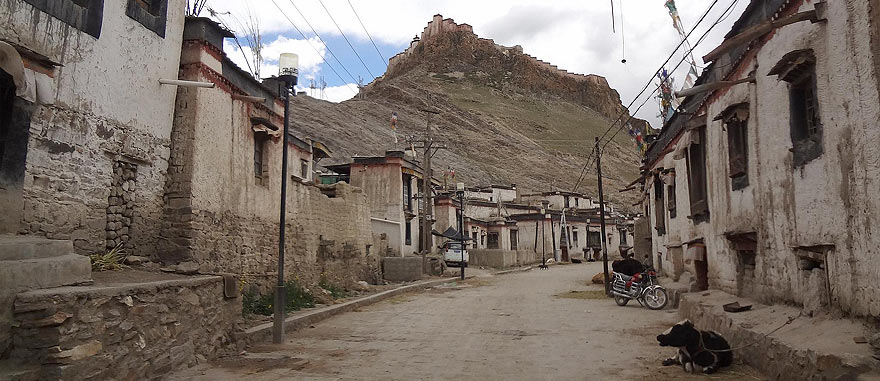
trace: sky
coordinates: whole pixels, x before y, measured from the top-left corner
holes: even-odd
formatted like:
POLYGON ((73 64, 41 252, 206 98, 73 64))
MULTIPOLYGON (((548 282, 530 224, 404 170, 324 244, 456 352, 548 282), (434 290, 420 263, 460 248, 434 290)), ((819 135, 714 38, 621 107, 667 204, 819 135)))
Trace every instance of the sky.
MULTIPOLYGON (((238 35, 243 52, 232 39, 227 39, 224 50, 232 60, 246 70, 250 50, 244 37, 248 19, 257 20, 262 35, 264 61, 260 69, 261 78, 277 74, 279 53, 296 52, 300 58, 300 90, 307 91, 311 80, 326 82, 323 95, 315 91, 312 95, 336 102, 348 99, 356 94, 359 78, 365 84, 384 73, 388 58, 404 50, 415 35, 420 33, 434 14, 472 25, 476 34, 506 46, 521 45, 526 53, 571 72, 602 75, 619 92, 624 106, 632 102, 681 40, 664 5, 665 0, 300 0, 208 0, 207 5, 224 24, 238 35)), ((714 5, 703 22, 699 24, 689 39, 699 70, 705 65, 700 57, 717 46, 748 4, 750 0, 675 0, 684 28, 689 31, 710 6, 714 5), (695 43, 719 19, 700 44, 695 43)), ((651 98, 635 115, 660 128, 657 101, 651 98)), ((687 65, 683 64, 674 74, 677 88, 683 83, 687 65)), ((678 50, 666 68, 671 69, 683 58, 683 50, 678 50)), ((647 93, 638 98, 630 110, 634 111, 647 98, 647 93)), ((209 9, 204 9, 201 16, 211 16, 209 9)))

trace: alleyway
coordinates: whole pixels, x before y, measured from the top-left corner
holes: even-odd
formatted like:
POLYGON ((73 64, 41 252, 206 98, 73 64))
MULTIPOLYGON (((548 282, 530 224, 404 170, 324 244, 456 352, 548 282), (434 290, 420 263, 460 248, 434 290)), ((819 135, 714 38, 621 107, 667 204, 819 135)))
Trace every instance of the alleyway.
MULTIPOLYGON (((252 347, 244 357, 221 359, 170 377, 206 380, 231 379, 273 380, 278 379, 449 379, 556 379, 561 380, 596 379, 601 376, 642 377, 649 379, 709 379, 702 375, 686 376, 679 367, 660 367, 660 361, 671 354, 670 349, 657 346, 655 336, 680 319, 674 310, 652 311, 635 306, 618 307, 609 299, 601 298, 601 288, 584 282, 602 269, 599 263, 550 267, 548 271, 535 270, 494 277, 482 277, 416 294, 409 294, 324 321, 307 330, 289 333, 287 343, 279 346, 267 344, 252 347)), ((711 379, 760 379, 754 371, 738 364, 711 379)))

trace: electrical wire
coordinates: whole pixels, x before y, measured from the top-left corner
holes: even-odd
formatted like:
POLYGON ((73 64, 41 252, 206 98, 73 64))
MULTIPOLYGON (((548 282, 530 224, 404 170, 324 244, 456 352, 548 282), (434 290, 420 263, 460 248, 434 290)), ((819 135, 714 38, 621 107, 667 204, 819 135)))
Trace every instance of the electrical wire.
MULTIPOLYGON (((673 68, 671 72, 677 70, 680 66, 699 44, 702 43, 714 27, 722 22, 732 10, 739 1, 740 0, 734 0, 728 8, 722 14, 701 36, 695 44, 691 47, 690 51, 685 54, 678 64, 673 68)), ((612 140, 634 116, 631 115, 627 120, 625 124, 624 122, 611 137, 610 139, 603 144, 602 149, 612 140)), ((634 115, 644 106, 651 97, 650 95, 637 109, 634 115)), ((660 87, 658 86, 651 95, 660 87)))
POLYGON ((367 35, 371 43, 380 57, 383 61, 386 66, 388 65, 388 61, 382 54, 362 21, 357 12, 353 6, 350 0, 347 1, 354 14, 367 35))
POLYGON ((355 54, 358 59, 362 64, 372 78, 377 77, 373 75, 363 60, 351 43, 339 25, 333 17, 325 5, 324 6, 323 0, 319 0, 319 2, 326 13, 337 28, 337 29, 341 34, 351 49, 355 54))
MULTIPOLYGON (((289 0, 290 3, 306 23, 318 39, 325 47, 330 54, 349 76, 352 80, 354 84, 358 82, 344 64, 338 58, 333 52, 329 46, 313 27, 308 20, 292 0, 289 0)), ((306 37, 303 35, 304 39, 306 37)))
POLYGON ((326 59, 322 53, 316 48, 315 48, 310 39, 308 39, 305 35, 288 16, 278 5, 274 0, 270 0, 276 7, 279 11, 288 21, 318 55, 331 71, 348 87, 357 94, 357 90, 354 89, 350 83, 346 82, 336 70, 326 59))
MULTIPOLYGON (((605 132, 600 137, 600 141, 604 139, 608 134, 628 111, 631 106, 639 99, 650 86, 657 74, 661 72, 666 65, 687 40, 687 39, 705 19, 714 7, 721 0, 714 0, 709 7, 703 14, 691 30, 687 34, 683 40, 676 46, 658 70, 656 70, 644 87, 629 104, 618 116, 605 132)), ((579 186, 586 172, 586 168, 590 165, 588 161, 585 165, 580 176, 573 189, 577 189, 579 186)), ((734 0, 731 6, 732 7, 738 0, 734 0)), ((622 124, 618 129, 622 129, 625 124, 622 124)), ((593 151, 595 152, 595 147, 593 151)))

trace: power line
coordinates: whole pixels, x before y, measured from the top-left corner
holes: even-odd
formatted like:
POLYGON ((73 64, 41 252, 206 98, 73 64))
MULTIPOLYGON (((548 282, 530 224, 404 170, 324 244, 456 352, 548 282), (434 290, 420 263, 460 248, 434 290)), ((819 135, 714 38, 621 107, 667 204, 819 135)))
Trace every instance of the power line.
MULTIPOLYGON (((357 83, 357 81, 344 64, 338 58, 333 52, 329 46, 321 37, 313 27, 308 20, 295 4, 292 0, 288 0, 297 12, 303 19, 319 40, 325 47, 330 54, 337 62, 349 76, 352 80, 352 83, 357 83)), ((303 35, 304 39, 306 37, 303 35)), ((345 82, 345 80, 342 81, 345 82)))
MULTIPOLYGON (((722 14, 701 36, 698 40, 683 57, 679 62, 670 72, 674 72, 685 61, 687 56, 705 39, 712 29, 728 17, 729 13, 740 0, 734 0, 731 4, 722 14)), ((603 151, 605 146, 622 130, 626 123, 623 123, 611 137, 610 139, 603 144, 602 149, 603 151)), ((651 97, 650 95, 637 109, 633 115, 638 112, 651 97)), ((626 122, 628 123, 633 117, 632 114, 626 122)), ((653 95, 659 87, 659 86, 650 94, 653 95)))
POLYGON ((319 0, 319 2, 326 13, 337 28, 351 49, 355 54, 364 67, 370 75, 370 76, 374 78, 377 77, 373 75, 363 60, 357 52, 344 33, 338 24, 324 4, 323 0, 319 0))
POLYGON ((367 30, 364 24, 359 16, 357 12, 354 8, 350 0, 347 1, 349 5, 368 37, 371 43, 380 57, 381 57, 387 68, 388 60, 383 56, 367 30))
MULTIPOLYGON (((687 40, 687 39, 696 29, 708 15, 717 3, 720 0, 715 0, 703 14, 694 26, 676 47, 672 51, 669 56, 655 73, 651 77, 643 88, 622 112, 618 116, 615 120, 603 134, 600 138, 600 140, 604 139, 611 130, 622 117, 627 113, 629 109, 644 93, 650 86, 653 81, 655 76, 662 71, 662 70, 675 54, 687 40)), ((580 176, 573 189, 577 189, 582 181, 589 163, 587 163, 584 167, 580 176)))

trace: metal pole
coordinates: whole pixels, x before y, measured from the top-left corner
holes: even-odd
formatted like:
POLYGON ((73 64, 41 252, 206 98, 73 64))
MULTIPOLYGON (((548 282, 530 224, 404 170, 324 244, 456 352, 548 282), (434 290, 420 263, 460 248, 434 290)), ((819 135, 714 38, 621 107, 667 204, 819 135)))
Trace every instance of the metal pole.
POLYGON ((608 267, 607 248, 606 226, 605 221, 604 199, 601 169, 601 155, 599 145, 599 137, 596 137, 595 143, 597 171, 598 183, 600 217, 601 239, 603 251, 603 260, 604 282, 606 295, 610 295, 610 283, 608 267))
POLYGON ((465 269, 466 265, 464 256, 465 250, 465 242, 463 232, 464 225, 463 224, 464 202, 464 191, 459 192, 460 200, 459 228, 459 232, 461 255, 461 261, 460 266, 461 280, 465 280, 465 269))
POLYGON ((279 233, 279 249, 277 277, 274 299, 273 338, 273 343, 282 343, 284 334, 285 297, 284 270, 285 237, 286 219, 286 195, 288 178, 288 146, 290 91, 292 84, 288 79, 282 79, 284 100, 285 99, 282 154, 281 183, 281 195, 279 233))
POLYGON ((542 247, 542 268, 546 268, 546 239, 545 230, 546 230, 545 226, 546 214, 542 216, 541 225, 542 247))
POLYGON ((551 237, 552 243, 554 260, 556 260, 558 264, 559 259, 557 256, 557 249, 555 237, 555 229, 554 224, 552 218, 552 214, 548 213, 550 216, 551 233, 551 237))

